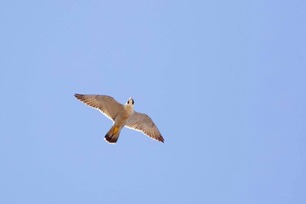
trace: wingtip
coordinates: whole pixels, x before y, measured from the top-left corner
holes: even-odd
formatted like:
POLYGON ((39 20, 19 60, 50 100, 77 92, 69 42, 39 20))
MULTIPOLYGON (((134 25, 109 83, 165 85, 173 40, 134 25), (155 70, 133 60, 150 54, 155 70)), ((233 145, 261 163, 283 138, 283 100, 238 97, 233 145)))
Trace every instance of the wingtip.
POLYGON ((164 143, 164 139, 161 134, 160 137, 158 140, 159 141, 163 143, 164 143))
POLYGON ((81 99, 83 96, 84 95, 80 94, 75 93, 74 95, 77 99, 81 99))

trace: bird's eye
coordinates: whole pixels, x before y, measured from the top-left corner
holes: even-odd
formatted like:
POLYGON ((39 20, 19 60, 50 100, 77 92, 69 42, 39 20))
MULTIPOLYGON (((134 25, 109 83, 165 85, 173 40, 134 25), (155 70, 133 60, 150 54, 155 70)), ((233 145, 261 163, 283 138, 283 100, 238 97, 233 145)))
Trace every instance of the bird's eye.
POLYGON ((132 98, 132 104, 134 104, 134 100, 132 98))

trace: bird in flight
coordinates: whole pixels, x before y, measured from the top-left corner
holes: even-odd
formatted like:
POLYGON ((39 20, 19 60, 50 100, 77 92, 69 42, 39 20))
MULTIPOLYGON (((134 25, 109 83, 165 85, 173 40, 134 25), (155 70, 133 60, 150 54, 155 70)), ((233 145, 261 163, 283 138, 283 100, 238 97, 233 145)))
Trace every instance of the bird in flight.
POLYGON ((114 98, 106 95, 91 95, 75 94, 75 97, 87 105, 92 107, 98 110, 102 113, 107 117, 113 121, 113 125, 110 129, 105 136, 106 141, 113 144, 117 142, 122 128, 125 127, 139 131, 152 138, 160 142, 164 142, 164 138, 162 136, 160 132, 152 120, 148 115, 134 111, 134 100, 131 98, 129 98, 125 105, 123 105, 115 100, 114 98))

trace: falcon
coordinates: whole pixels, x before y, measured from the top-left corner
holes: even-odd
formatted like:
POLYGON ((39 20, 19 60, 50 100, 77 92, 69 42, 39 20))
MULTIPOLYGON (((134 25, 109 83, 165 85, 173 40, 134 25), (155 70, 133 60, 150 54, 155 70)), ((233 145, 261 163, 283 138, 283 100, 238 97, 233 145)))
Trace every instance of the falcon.
POLYGON ((134 100, 130 97, 127 102, 123 105, 115 100, 113 97, 105 95, 91 95, 75 94, 74 96, 82 102, 89 106, 98 110, 102 113, 107 117, 113 121, 113 125, 110 129, 105 136, 105 140, 109 143, 115 144, 119 137, 121 131, 123 127, 125 127, 139 131, 152 138, 160 142, 164 142, 164 139, 156 126, 153 121, 148 115, 134 111, 134 100))

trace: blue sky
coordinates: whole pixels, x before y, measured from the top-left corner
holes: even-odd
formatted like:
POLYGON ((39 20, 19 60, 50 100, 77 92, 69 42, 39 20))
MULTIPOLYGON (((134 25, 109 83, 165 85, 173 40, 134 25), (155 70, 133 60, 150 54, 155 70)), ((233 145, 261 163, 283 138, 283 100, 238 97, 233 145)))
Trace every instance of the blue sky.
POLYGON ((0 73, 1 99, 0 120, 1 124, 0 145, 0 203, 192 203, 246 203, 250 204, 267 203, 306 203, 306 125, 306 5, 304 1, 155 1, 65 1, 7 1, 0 3, 0 73), (136 111, 147 113, 155 122, 165 138, 165 144, 159 143, 135 131, 124 128, 116 145, 107 144, 103 138, 113 123, 97 111, 86 106, 75 99, 73 93, 102 94, 111 95, 123 104, 130 97, 134 98, 136 111))

